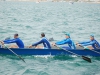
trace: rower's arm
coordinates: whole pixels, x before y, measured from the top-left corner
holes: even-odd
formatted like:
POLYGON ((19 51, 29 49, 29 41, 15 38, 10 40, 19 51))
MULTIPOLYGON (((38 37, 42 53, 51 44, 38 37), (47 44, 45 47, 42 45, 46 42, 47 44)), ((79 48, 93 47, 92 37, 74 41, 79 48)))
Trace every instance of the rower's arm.
POLYGON ((11 39, 9 40, 5 40, 3 41, 5 44, 14 43, 18 40, 16 39, 11 39))
POLYGON ((63 41, 59 41, 54 44, 61 45, 65 44, 69 42, 69 40, 61 40, 63 41))
POLYGON ((92 45, 96 42, 95 41, 91 41, 91 42, 83 44, 80 45, 84 46, 92 45))
POLYGON ((43 43, 44 40, 43 39, 38 42, 32 44, 32 46, 37 46, 39 44, 43 43))
POLYGON ((79 44, 84 44, 92 42, 90 41, 87 41, 83 42, 79 42, 79 44))

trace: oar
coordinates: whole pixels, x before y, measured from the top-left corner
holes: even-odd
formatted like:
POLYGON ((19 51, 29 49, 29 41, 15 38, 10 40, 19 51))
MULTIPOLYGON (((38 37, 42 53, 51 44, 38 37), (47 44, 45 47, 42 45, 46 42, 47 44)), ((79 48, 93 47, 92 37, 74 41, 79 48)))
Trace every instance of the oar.
MULTIPOLYGON (((99 54, 100 54, 100 52, 96 51, 92 49, 90 50, 96 53, 99 54)), ((84 48, 84 50, 86 49, 82 46, 80 44, 79 46, 84 48)), ((89 50, 91 49, 87 49, 89 50)))
POLYGON ((89 62, 90 63, 91 63, 91 59, 85 56, 82 56, 70 51, 62 48, 55 45, 54 46, 56 47, 63 50, 68 52, 72 54, 78 56, 83 58, 81 59, 85 59, 84 60, 89 62))
MULTIPOLYGON (((4 44, 5 47, 15 55, 21 59, 22 61, 26 63, 24 59, 20 56, 17 54, 12 50, 6 46, 4 44)), ((8 37, 4 40, 9 40, 11 38, 9 37, 8 37)))
POLYGON ((15 55, 21 59, 22 61, 26 63, 24 59, 20 56, 17 54, 12 50, 4 45, 5 47, 15 55))

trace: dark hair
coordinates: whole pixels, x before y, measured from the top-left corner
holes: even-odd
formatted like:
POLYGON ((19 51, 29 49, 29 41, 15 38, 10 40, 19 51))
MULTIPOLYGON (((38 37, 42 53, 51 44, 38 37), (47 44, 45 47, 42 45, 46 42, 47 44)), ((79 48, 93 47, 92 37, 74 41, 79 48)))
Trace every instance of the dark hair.
POLYGON ((45 37, 45 34, 43 33, 40 34, 42 35, 40 36, 45 37))
POLYGON ((18 36, 18 34, 13 34, 16 36, 18 36))

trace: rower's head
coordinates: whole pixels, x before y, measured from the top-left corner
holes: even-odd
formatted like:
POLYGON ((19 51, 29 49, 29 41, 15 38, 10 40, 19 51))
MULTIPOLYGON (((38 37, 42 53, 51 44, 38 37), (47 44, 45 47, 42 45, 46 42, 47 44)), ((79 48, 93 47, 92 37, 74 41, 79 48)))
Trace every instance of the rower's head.
POLYGON ((41 37, 45 37, 45 34, 43 33, 41 33, 41 37))
POLYGON ((18 38, 18 34, 14 34, 14 38, 18 38))
POLYGON ((65 33, 65 38, 70 38, 70 34, 69 33, 65 33))
POLYGON ((94 40, 94 35, 92 33, 90 36, 90 40, 94 40))

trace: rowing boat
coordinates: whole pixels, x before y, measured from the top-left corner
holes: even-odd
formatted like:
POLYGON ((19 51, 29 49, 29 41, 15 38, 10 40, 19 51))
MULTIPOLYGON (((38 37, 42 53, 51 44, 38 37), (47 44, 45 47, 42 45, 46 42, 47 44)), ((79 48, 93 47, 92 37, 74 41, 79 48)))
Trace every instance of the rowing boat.
MULTIPOLYGON (((12 50, 19 55, 62 55, 60 54, 69 55, 73 55, 67 51, 63 50, 55 49, 37 49, 29 48, 25 48, 21 49, 20 47, 20 49, 16 48, 13 48, 12 50)), ((96 57, 100 56, 100 54, 92 51, 90 50, 74 49, 76 50, 70 50, 70 51, 75 53, 79 55, 90 56, 96 56, 96 57)), ((0 54, 4 54, 11 55, 14 54, 6 48, 0 48, 0 54)), ((99 52, 100 52, 100 50, 94 50, 99 52)))

